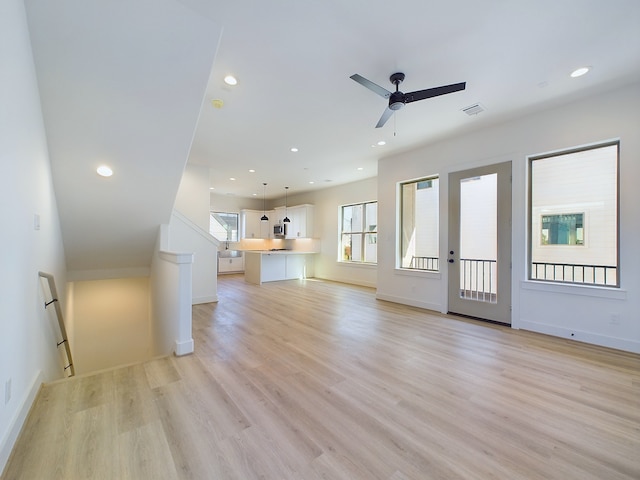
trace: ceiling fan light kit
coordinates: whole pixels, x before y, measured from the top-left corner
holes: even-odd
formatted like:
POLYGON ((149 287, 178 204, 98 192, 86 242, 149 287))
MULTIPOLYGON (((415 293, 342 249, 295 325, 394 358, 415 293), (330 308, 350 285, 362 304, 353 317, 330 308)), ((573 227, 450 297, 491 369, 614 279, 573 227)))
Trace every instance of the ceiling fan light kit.
POLYGON ((406 93, 399 91, 399 85, 405 80, 405 74, 401 72, 396 72, 390 76, 390 81, 395 87, 395 92, 391 92, 358 74, 354 74, 350 78, 365 87, 384 98, 388 100, 388 105, 377 124, 376 128, 382 127, 392 115, 396 111, 404 107, 405 104, 463 90, 466 88, 466 82, 459 83, 406 93))

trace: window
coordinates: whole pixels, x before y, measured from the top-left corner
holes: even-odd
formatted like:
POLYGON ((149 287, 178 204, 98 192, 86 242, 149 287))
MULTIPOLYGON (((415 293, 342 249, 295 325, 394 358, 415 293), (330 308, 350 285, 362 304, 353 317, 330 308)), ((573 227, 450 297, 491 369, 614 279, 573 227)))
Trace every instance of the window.
POLYGON ((239 215, 237 213, 217 212, 210 212, 210 227, 209 231, 217 240, 225 242, 238 242, 238 226, 239 224, 238 219, 239 215))
POLYGON ((584 241, 584 234, 583 221, 584 213, 578 214, 542 215, 541 220, 541 245, 583 245, 584 241))
POLYGON ((618 207, 619 203, 618 182, 618 166, 619 146, 617 142, 548 155, 530 158, 530 192, 531 196, 529 220, 530 224, 530 279, 607 286, 619 286, 618 241, 618 207))
POLYGON ((349 262, 377 263, 377 202, 369 202, 343 206, 341 208, 340 261, 349 262))
POLYGON ((439 177, 430 177, 406 182, 400 184, 400 268, 433 271, 439 271, 439 177))

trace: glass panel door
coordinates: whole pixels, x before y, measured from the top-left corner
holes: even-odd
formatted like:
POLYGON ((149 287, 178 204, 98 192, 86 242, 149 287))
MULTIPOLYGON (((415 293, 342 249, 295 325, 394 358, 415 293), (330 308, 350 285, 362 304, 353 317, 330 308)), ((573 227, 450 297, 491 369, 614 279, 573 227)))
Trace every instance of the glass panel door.
POLYGON ((508 324, 511 322, 511 163, 507 162, 449 174, 449 250, 448 260, 449 270, 448 295, 450 312, 508 324))

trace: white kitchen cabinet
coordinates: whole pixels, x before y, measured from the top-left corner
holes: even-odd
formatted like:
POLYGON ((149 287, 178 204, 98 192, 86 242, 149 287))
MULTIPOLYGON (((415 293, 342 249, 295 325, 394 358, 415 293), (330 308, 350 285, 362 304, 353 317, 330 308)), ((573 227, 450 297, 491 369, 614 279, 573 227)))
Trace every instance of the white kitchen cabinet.
POLYGON ((272 227, 273 223, 274 211, 267 211, 267 212, 251 210, 241 210, 242 238, 251 239, 267 239, 273 237, 272 227), (264 213, 269 217, 269 221, 260 221, 264 213))
POLYGON ((282 280, 286 278, 286 263, 287 259, 284 255, 272 254, 262 254, 261 277, 261 281, 264 282, 282 280))
POLYGON ((285 279, 301 279, 306 278, 306 265, 308 256, 304 255, 286 255, 285 275, 285 279))
POLYGON ((287 208, 285 213, 285 207, 277 207, 274 209, 274 213, 273 224, 283 223, 284 218, 289 215, 288 214, 288 210, 287 208))
POLYGON ((244 257, 238 257, 228 258, 220 257, 218 260, 218 273, 229 273, 244 272, 244 257))
POLYGON ((297 205, 299 206, 294 206, 287 209, 287 214, 291 221, 287 233, 287 238, 293 239, 298 238, 313 238, 314 209, 313 205, 297 205))
POLYGON ((245 281, 249 283, 260 284, 273 281, 299 279, 308 278, 313 276, 314 253, 310 252, 276 251, 277 252, 263 251, 245 251, 245 281))

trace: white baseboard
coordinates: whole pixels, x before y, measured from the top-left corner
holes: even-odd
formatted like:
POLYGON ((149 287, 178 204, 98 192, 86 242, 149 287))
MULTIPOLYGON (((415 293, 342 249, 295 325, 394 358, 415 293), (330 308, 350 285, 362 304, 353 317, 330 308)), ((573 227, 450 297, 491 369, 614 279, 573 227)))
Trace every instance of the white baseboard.
POLYGON ((181 342, 177 341, 175 343, 175 348, 174 352, 176 356, 181 356, 190 354, 194 352, 194 343, 193 339, 189 339, 191 340, 181 342))
POLYGON ((5 435, 4 435, 0 444, 0 473, 3 471, 12 451, 16 441, 25 422, 31 407, 38 393, 43 382, 43 372, 39 370, 36 376, 15 414, 9 424, 5 435))
POLYGON ((538 333, 569 339, 600 346, 636 353, 640 353, 640 342, 632 340, 625 339, 607 336, 601 334, 572 329, 520 319, 517 323, 519 329, 526 330, 538 333))
POLYGON ((208 303, 213 303, 218 302, 218 298, 217 295, 209 295, 211 296, 193 297, 192 300, 192 305, 208 303))
POLYGON ((417 301, 413 299, 384 294, 377 293, 376 296, 377 299, 410 306, 421 308, 438 312, 442 311, 441 310, 441 305, 436 303, 417 301))

